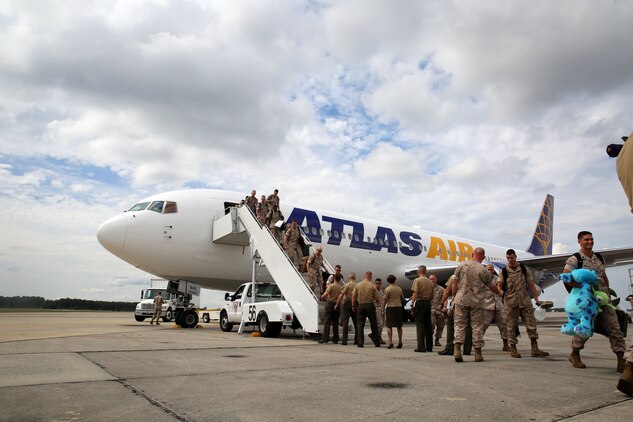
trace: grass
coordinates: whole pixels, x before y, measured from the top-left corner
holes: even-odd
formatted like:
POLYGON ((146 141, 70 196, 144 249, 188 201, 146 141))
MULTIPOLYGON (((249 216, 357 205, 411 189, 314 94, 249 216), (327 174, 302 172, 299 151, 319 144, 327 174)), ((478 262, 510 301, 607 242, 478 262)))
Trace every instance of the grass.
POLYGON ((116 311, 94 310, 85 310, 63 309, 55 309, 33 308, 0 308, 0 313, 9 313, 32 312, 135 312, 133 311, 116 311))

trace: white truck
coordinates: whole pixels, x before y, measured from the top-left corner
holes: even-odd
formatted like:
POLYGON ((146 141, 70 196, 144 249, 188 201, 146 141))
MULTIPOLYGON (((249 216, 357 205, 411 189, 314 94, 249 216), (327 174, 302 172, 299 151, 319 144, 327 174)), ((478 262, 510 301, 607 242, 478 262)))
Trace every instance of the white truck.
POLYGON ((278 286, 273 283, 259 282, 255 284, 255 301, 252 293, 253 283, 249 282, 242 285, 232 294, 226 292, 225 297, 225 302, 220 312, 220 327, 222 331, 228 332, 232 330, 234 324, 239 324, 243 322, 247 325, 257 325, 260 334, 265 337, 275 337, 279 335, 283 327, 288 327, 296 329, 301 327, 292 310, 282 295, 278 286))
POLYGON ((184 328, 193 328, 197 326, 198 320, 198 315, 197 310, 200 304, 200 289, 199 285, 181 280, 176 281, 160 279, 151 279, 149 289, 145 289, 141 291, 141 301, 136 305, 135 314, 135 319, 140 322, 152 317, 154 313, 154 298, 160 292, 164 300, 161 313, 161 317, 165 322, 169 322, 174 319, 177 324, 184 328))

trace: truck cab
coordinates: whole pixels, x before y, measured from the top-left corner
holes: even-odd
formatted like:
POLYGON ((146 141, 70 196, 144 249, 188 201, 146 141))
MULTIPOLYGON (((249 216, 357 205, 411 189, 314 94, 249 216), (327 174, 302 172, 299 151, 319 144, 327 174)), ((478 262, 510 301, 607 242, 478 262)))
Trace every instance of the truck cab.
POLYGON ((283 327, 287 326, 293 329, 301 327, 290 307, 284 298, 278 286, 274 283, 258 282, 255 286, 256 293, 253 299, 253 283, 246 283, 242 285, 232 294, 227 292, 225 296, 225 302, 220 312, 220 326, 223 331, 228 332, 232 330, 234 324, 257 325, 261 335, 265 337, 274 337, 279 335, 283 327))
POLYGON ((150 288, 141 291, 141 301, 136 305, 135 316, 136 321, 141 322, 147 318, 151 318, 154 314, 154 298, 159 292, 163 298, 164 302, 162 306, 161 317, 164 322, 168 322, 172 321, 175 308, 175 303, 176 295, 168 293, 167 289, 155 288, 150 288))

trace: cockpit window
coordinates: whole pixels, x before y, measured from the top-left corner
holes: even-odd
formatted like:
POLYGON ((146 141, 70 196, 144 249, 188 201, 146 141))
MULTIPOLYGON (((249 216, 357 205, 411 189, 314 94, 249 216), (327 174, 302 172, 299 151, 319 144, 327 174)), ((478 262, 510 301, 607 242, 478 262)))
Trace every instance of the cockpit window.
POLYGON ((144 202, 134 205, 131 209, 130 207, 129 211, 138 211, 145 210, 149 204, 149 202, 144 202))
POLYGON ((160 213, 162 213, 163 205, 164 205, 164 201, 155 201, 149 206, 148 210, 154 211, 160 213))
POLYGON ((175 202, 167 201, 165 206, 164 211, 165 214, 170 213, 177 213, 177 203, 175 202))

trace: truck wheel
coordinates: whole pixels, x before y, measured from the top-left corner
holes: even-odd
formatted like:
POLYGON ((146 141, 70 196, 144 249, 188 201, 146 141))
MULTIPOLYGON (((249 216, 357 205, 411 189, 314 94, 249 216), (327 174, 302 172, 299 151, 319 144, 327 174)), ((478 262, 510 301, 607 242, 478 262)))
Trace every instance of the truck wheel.
POLYGON ((222 331, 226 332, 230 332, 233 328, 233 324, 229 322, 227 312, 223 310, 220 315, 220 327, 222 331))
POLYGON ((188 310, 183 312, 181 316, 181 327, 186 328, 194 328, 197 326, 199 319, 197 312, 193 310, 188 310))
POLYGON ((135 318, 137 322, 141 322, 145 320, 145 317, 141 316, 135 315, 135 318))
POLYGON ((279 335, 281 331, 282 326, 281 322, 277 322, 273 323, 270 322, 266 313, 262 312, 258 318, 258 324, 260 335, 264 337, 275 337, 279 335))
POLYGON ((173 313, 170 307, 166 312, 165 316, 163 317, 162 318, 164 322, 170 322, 173 318, 173 313))
POLYGON ((203 313, 203 315, 202 319, 204 323, 210 323, 210 317, 208 313, 203 313))

